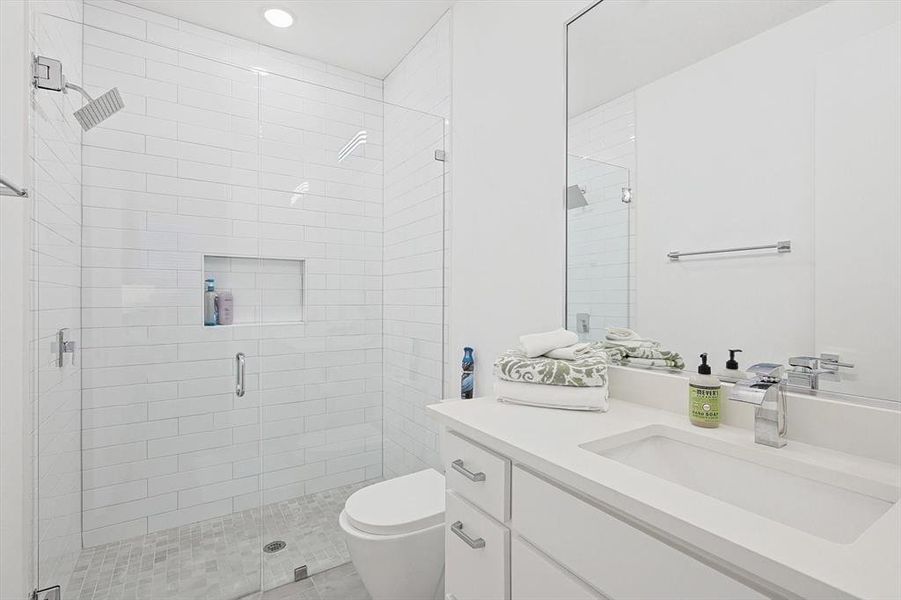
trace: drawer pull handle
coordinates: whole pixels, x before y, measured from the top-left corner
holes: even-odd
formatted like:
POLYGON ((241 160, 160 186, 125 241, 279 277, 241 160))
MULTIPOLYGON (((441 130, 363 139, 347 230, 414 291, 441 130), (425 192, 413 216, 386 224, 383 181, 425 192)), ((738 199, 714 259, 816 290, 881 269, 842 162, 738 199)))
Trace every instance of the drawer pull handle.
POLYGON ((456 521, 451 526, 451 530, 471 548, 474 549, 480 549, 484 548, 486 544, 484 539, 482 538, 473 539, 463 531, 463 523, 460 521, 456 521))
POLYGON ((482 482, 486 480, 485 472, 474 473, 465 468, 463 459, 457 459, 452 462, 453 469, 460 473, 472 482, 482 482))

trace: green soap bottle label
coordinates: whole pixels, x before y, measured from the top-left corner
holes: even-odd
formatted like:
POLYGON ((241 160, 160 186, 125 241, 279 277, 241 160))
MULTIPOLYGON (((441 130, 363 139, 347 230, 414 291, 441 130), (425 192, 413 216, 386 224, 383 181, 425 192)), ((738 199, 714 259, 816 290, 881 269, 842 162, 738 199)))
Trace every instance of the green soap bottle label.
POLYGON ((720 420, 721 388, 713 388, 694 386, 690 386, 689 401, 690 416, 692 420, 713 424, 718 424, 720 420))

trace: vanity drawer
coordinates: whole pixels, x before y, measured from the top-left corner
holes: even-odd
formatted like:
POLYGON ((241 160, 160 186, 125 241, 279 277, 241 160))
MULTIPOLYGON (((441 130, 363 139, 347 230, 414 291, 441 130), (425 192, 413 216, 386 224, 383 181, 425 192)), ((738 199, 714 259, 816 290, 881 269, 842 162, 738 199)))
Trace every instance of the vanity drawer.
POLYGON ((509 600, 509 530, 472 506, 452 491, 447 491, 446 496, 445 566, 445 593, 457 600, 509 600))
POLYGON ((509 460, 498 455, 449 431, 445 439, 445 461, 446 487, 455 491, 501 522, 506 522, 509 518, 509 498, 511 465, 509 460))
POLYGON ((682 552, 614 517, 604 511, 517 467, 513 475, 514 500, 513 515, 513 528, 542 551, 608 597, 617 600, 685 599, 702 600, 763 600, 765 596, 682 552))
POLYGON ((603 598, 569 573, 554 564, 529 544, 518 538, 512 538, 511 543, 511 600, 547 600, 551 598, 558 600, 603 600, 603 598))

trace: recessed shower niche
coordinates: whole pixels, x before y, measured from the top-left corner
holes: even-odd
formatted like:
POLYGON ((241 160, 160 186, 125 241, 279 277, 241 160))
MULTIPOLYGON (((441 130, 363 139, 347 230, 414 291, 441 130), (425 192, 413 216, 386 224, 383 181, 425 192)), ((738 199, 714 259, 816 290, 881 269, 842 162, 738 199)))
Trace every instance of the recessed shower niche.
POLYGON ((230 324, 204 325, 212 327, 269 324, 288 324, 303 322, 305 260, 295 259, 210 255, 204 255, 201 288, 204 294, 206 290, 206 280, 213 279, 216 293, 230 292, 233 299, 233 318, 230 324))

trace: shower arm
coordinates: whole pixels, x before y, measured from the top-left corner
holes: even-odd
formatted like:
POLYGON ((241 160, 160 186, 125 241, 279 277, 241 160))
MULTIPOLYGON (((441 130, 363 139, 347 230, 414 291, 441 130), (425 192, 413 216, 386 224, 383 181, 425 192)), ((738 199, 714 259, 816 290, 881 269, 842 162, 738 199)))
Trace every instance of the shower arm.
POLYGON ((67 93, 67 89, 72 89, 77 91, 89 101, 87 102, 93 102, 94 100, 86 91, 85 89, 78 85, 71 83, 67 81, 64 81, 63 91, 67 93))

